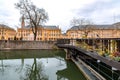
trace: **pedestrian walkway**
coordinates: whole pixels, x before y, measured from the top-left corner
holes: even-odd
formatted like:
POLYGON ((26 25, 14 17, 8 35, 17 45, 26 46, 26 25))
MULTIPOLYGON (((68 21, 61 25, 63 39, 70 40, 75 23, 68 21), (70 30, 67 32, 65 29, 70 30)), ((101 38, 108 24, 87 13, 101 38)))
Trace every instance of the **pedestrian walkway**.
POLYGON ((88 80, 107 80, 98 73, 90 67, 83 62, 82 60, 78 59, 78 61, 77 61, 72 58, 72 60, 83 73, 88 80))

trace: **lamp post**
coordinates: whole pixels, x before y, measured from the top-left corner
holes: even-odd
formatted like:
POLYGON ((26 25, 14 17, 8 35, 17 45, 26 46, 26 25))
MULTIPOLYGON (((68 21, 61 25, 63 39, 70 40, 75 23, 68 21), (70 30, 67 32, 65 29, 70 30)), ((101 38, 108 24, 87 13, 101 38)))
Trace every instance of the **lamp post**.
POLYGON ((98 68, 98 73, 100 70, 100 65, 99 67, 100 61, 101 60, 97 60, 98 68))

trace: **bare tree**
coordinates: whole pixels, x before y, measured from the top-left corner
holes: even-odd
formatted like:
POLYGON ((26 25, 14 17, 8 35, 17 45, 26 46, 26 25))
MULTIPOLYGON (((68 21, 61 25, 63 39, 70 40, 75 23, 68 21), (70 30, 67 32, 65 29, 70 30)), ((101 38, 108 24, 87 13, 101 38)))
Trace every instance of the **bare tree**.
POLYGON ((20 0, 19 2, 15 4, 16 8, 20 10, 20 14, 24 15, 24 19, 25 18, 27 23, 29 23, 29 24, 32 29, 32 31, 34 35, 34 40, 36 40, 37 33, 38 29, 38 26, 42 25, 42 24, 48 20, 48 15, 46 11, 44 10, 46 9, 41 8, 41 9, 36 7, 30 0, 20 0))
POLYGON ((44 67, 41 62, 37 62, 36 58, 34 58, 34 61, 32 65, 27 64, 29 65, 25 65, 25 74, 24 75, 26 76, 21 76, 21 80, 48 80, 48 76, 44 73, 44 67))
POLYGON ((74 18, 70 21, 70 25, 73 26, 78 26, 82 24, 83 19, 75 18, 74 18))
MULTIPOLYGON (((78 26, 78 31, 81 30, 85 33, 83 34, 86 39, 88 35, 94 28, 93 24, 92 26, 93 22, 87 19, 81 18, 73 18, 70 23, 71 23, 71 26, 78 26)), ((78 32, 78 34, 79 34, 79 33, 78 32)))
POLYGON ((44 72, 43 66, 44 67, 41 62, 37 62, 36 58, 34 58, 34 62, 33 63, 31 67, 31 65, 27 65, 26 69, 27 68, 26 72, 26 76, 24 77, 27 77, 23 79, 26 80, 48 80, 48 77, 44 72))

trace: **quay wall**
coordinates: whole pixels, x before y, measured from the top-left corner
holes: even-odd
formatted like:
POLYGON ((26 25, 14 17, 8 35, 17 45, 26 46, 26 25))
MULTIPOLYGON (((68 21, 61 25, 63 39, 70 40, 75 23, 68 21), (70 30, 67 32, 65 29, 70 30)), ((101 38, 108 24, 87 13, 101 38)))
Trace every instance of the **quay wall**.
POLYGON ((56 46, 54 44, 56 43, 53 41, 19 41, 15 40, 17 41, 13 40, 0 40, 0 50, 5 50, 9 49, 7 50, 12 49, 52 49, 56 46))

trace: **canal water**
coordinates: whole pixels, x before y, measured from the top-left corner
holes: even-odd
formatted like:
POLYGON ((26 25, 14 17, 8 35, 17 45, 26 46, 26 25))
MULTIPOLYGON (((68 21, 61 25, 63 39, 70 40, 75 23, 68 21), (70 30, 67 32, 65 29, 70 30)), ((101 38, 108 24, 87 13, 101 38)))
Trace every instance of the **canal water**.
POLYGON ((86 80, 82 73, 80 71, 75 65, 72 61, 66 61, 65 58, 65 52, 62 50, 11 50, 13 51, 9 50, 11 51, 0 51, 0 80, 86 80))

